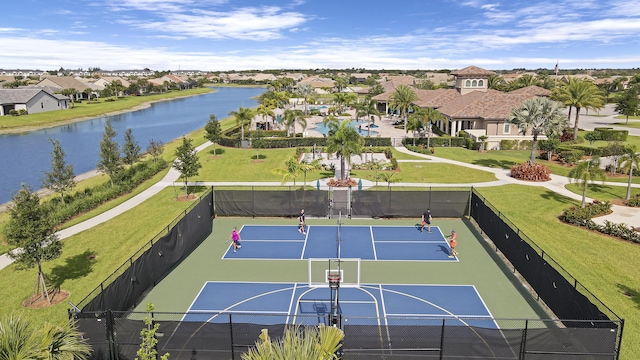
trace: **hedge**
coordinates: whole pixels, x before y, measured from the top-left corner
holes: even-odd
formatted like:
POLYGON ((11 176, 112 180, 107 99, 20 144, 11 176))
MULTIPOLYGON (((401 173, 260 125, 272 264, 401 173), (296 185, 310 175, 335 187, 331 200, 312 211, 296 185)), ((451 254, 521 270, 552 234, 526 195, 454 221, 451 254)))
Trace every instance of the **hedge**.
POLYGON ((611 128, 594 128, 594 132, 598 132, 600 136, 598 137, 602 140, 607 141, 626 141, 628 136, 628 130, 615 130, 611 128))

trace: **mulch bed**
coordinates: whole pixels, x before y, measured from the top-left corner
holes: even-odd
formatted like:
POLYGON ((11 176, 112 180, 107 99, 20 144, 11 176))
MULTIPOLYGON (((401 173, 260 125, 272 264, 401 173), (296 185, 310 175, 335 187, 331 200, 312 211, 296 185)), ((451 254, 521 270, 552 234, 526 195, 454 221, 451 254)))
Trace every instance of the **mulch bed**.
POLYGON ((25 307, 37 309, 40 308, 45 308, 54 305, 58 304, 64 301, 70 296, 69 292, 62 290, 55 290, 49 292, 49 297, 50 303, 46 300, 48 299, 41 294, 34 295, 23 301, 22 305, 25 307))

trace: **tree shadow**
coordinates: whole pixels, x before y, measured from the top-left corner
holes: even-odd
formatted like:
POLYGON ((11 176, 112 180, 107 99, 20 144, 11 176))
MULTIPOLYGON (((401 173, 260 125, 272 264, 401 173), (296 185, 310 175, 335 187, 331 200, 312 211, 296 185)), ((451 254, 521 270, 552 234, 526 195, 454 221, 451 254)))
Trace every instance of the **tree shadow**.
POLYGON ((74 280, 85 276, 92 272, 92 268, 95 262, 96 254, 94 251, 87 250, 80 254, 67 258, 64 265, 57 265, 53 267, 48 277, 52 285, 56 288, 60 288, 65 280, 74 280))
POLYGON ((620 198, 620 194, 617 194, 611 191, 612 187, 607 185, 593 184, 589 184, 589 188, 591 191, 592 197, 597 198, 597 196, 592 196, 594 195, 609 195, 613 197, 614 198, 620 198))
POLYGON ((621 284, 618 283, 617 286, 620 290, 623 295, 628 298, 635 303, 636 307, 640 309, 640 288, 636 289, 634 289, 630 288, 625 285, 621 284))
POLYGON ((516 162, 508 160, 486 159, 478 159, 480 160, 476 160, 472 161, 472 165, 473 164, 486 167, 495 168, 510 169, 512 166, 517 164, 516 162))
POLYGON ((575 205, 575 200, 572 199, 560 194, 553 191, 547 190, 541 194, 541 197, 546 200, 553 200, 560 203, 572 205, 575 205))

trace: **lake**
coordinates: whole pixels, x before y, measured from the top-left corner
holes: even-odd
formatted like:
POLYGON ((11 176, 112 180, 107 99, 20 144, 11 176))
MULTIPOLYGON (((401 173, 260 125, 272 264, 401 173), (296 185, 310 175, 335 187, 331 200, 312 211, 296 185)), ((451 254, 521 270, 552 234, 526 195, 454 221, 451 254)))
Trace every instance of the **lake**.
POLYGON ((70 124, 18 134, 0 135, 0 204, 8 202, 19 189, 22 183, 30 185, 34 190, 42 187, 42 171, 50 171, 52 146, 48 139, 59 140, 66 155, 66 162, 73 165, 75 176, 95 169, 99 158, 99 146, 104 130, 105 123, 108 118, 117 134, 116 139, 122 147, 125 131, 130 128, 135 139, 144 152, 151 138, 166 143, 203 127, 212 113, 219 119, 227 118, 229 112, 242 107, 256 107, 258 102, 253 98, 264 92, 265 88, 251 88, 221 87, 215 92, 173 100, 154 103, 148 108, 116 115, 99 117, 70 124))

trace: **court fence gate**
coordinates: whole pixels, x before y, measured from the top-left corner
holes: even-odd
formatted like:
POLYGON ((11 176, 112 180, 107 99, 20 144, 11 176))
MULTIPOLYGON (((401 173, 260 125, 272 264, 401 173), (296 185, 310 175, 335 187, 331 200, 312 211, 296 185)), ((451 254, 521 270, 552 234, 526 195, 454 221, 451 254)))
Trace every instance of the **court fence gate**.
MULTIPOLYGON (((485 359, 618 359, 624 321, 606 306, 475 191, 466 191, 351 191, 352 214, 374 216, 415 216, 431 205, 443 217, 471 217, 524 278, 538 295, 560 320, 518 319, 494 319, 500 330, 450 324, 448 318, 433 319, 408 326, 405 319, 387 317, 374 320, 381 325, 358 325, 359 319, 343 318, 345 336, 342 359, 432 358, 485 359)), ((269 198, 282 200, 293 217, 302 206, 314 215, 328 213, 329 192, 311 191, 291 191, 278 195, 268 191, 213 190, 201 196, 200 200, 168 226, 166 231, 155 237, 69 312, 93 348, 92 359, 133 359, 140 344, 140 331, 143 327, 143 315, 130 312, 142 295, 152 287, 211 233, 213 215, 276 216, 273 205, 269 205, 269 198), (313 208, 308 204, 323 204, 313 208)), ((218 318, 229 317, 220 323, 202 323, 181 321, 184 314, 153 313, 154 319, 160 326, 158 348, 172 352, 171 359, 227 359, 236 357, 254 343, 262 328, 270 329, 273 338, 292 322, 283 320, 276 325, 253 322, 250 314, 216 314, 218 318)), ((300 325, 316 325, 326 319, 314 315, 300 325)))

